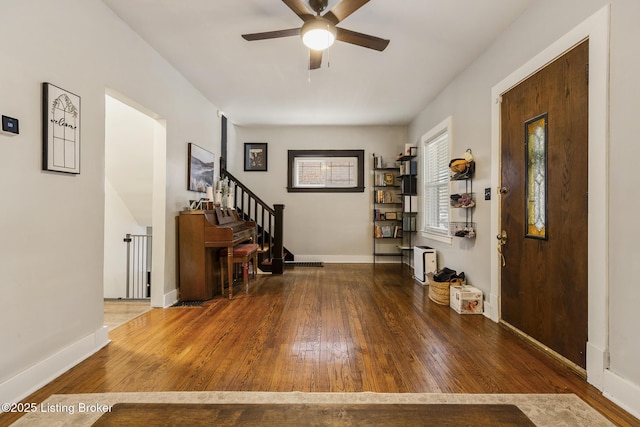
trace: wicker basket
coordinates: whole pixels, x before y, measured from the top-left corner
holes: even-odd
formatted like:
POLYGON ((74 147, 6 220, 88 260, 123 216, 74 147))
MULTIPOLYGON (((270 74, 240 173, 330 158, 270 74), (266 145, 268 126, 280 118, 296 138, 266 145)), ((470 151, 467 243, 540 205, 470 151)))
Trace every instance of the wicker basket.
POLYGON ((450 282, 439 282, 435 281, 433 277, 433 273, 428 273, 427 276, 429 283, 429 288, 428 295, 431 300, 436 303, 442 305, 450 305, 450 286, 454 286, 465 285, 466 282, 459 278, 452 279, 450 282))

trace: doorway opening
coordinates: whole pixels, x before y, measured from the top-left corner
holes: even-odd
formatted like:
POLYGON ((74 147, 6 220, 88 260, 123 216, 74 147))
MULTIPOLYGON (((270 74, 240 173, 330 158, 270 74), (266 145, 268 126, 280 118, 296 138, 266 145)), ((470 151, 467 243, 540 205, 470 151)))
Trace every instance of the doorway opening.
POLYGON ((104 300, 133 301, 147 301, 150 306, 162 306, 164 282, 164 222, 166 135, 164 124, 156 115, 147 111, 125 97, 109 90, 105 96, 105 198, 104 241, 104 300))

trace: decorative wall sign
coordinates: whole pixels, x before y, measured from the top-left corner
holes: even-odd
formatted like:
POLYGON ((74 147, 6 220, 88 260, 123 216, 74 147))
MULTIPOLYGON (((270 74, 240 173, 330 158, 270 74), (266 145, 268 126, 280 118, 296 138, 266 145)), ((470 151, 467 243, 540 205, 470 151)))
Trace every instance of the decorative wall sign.
POLYGON ((43 170, 76 174, 80 174, 80 141, 81 129, 80 122, 81 116, 80 97, 57 86, 44 82, 43 88, 43 170))
POLYGON ((267 143, 244 143, 244 171, 267 171, 267 143))
POLYGON ((214 154, 192 143, 188 143, 188 191, 206 192, 207 187, 212 187, 214 179, 214 154))
POLYGON ((547 130, 548 118, 546 113, 525 122, 525 155, 526 177, 525 191, 526 237, 541 239, 547 239, 547 130))

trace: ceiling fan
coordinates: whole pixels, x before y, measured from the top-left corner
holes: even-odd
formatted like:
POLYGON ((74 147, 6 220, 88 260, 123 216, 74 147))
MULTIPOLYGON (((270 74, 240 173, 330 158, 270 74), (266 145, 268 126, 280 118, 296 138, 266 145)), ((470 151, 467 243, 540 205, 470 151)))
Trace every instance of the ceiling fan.
POLYGON ((281 0, 304 21, 302 27, 289 29, 241 35, 246 40, 251 41, 294 36, 301 36, 304 44, 310 48, 310 57, 309 70, 320 68, 322 61, 322 51, 330 46, 336 40, 380 51, 384 50, 389 45, 389 40, 336 27, 342 21, 371 0, 342 0, 326 13, 321 15, 328 5, 328 0, 309 0, 309 4, 315 15, 306 7, 302 0, 281 0))

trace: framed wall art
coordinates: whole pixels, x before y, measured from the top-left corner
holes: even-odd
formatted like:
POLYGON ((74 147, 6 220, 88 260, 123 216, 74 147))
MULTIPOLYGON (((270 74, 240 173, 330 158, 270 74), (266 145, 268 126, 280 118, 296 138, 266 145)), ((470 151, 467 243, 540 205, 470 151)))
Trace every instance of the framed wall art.
POLYGON ((267 143, 244 143, 244 171, 267 171, 267 143))
POLYGON ((206 187, 213 187, 214 177, 214 154, 193 143, 188 143, 188 191, 206 192, 206 187))
POLYGON ((43 89, 43 170, 75 174, 80 174, 80 147, 81 125, 81 109, 79 96, 49 83, 44 82, 43 89))

